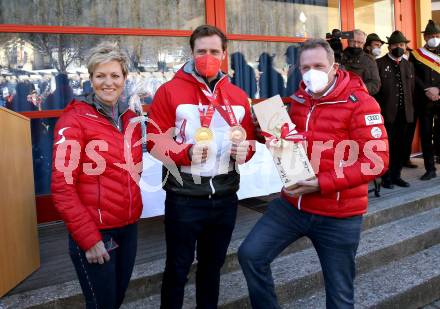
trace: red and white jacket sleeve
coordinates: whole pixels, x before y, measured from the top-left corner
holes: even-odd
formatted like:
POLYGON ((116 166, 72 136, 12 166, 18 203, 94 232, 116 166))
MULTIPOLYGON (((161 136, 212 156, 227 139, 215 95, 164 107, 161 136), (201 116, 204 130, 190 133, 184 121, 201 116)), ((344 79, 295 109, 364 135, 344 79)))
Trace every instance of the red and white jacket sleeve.
MULTIPOLYGON (((367 95, 363 95, 360 102, 356 104, 348 130, 349 130, 350 141, 358 145, 358 153, 357 160, 353 162, 348 157, 346 162, 347 166, 335 164, 335 168, 330 171, 322 172, 318 173, 318 179, 321 193, 325 194, 340 191, 358 186, 366 183, 384 174, 388 168, 389 160, 389 149, 387 133, 384 124, 383 118, 380 114, 380 108, 377 102, 371 97, 367 95), (381 120, 380 123, 368 124, 366 115, 379 115, 381 120)), ((335 151, 335 161, 340 156, 335 151)))
POLYGON ((165 87, 161 86, 155 94, 148 116, 147 135, 147 148, 150 154, 167 165, 167 162, 180 166, 191 165, 191 161, 189 155, 189 150, 192 145, 190 144, 178 144, 174 139, 175 122, 176 112, 175 108, 172 106, 171 101, 165 87))
POLYGON ((83 151, 85 146, 84 143, 82 129, 79 121, 73 113, 68 112, 63 114, 57 122, 54 132, 53 158, 52 167, 51 189, 54 205, 65 223, 70 234, 74 240, 82 250, 86 251, 102 240, 101 235, 97 226, 86 208, 83 204, 78 194, 76 185, 81 172, 83 151))

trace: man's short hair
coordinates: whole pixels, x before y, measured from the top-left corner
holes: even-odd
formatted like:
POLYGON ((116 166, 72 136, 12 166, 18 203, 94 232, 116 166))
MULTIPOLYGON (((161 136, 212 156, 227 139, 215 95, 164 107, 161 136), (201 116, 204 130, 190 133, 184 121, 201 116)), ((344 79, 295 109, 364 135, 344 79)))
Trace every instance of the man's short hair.
POLYGON ((330 64, 334 63, 335 59, 334 52, 330 45, 325 39, 317 38, 312 38, 314 39, 309 39, 302 43, 299 49, 298 58, 300 63, 300 59, 301 55, 304 51, 313 49, 318 48, 322 48, 326 51, 328 60, 329 60, 330 64))
POLYGON ((364 39, 365 40, 366 40, 367 34, 363 31, 359 29, 354 29, 353 31, 353 35, 363 35, 364 39))
POLYGON ((195 29, 191 35, 190 40, 190 46, 192 51, 194 50, 195 40, 199 38, 212 36, 215 35, 219 36, 222 42, 222 50, 225 51, 227 47, 227 39, 225 34, 218 28, 214 26, 208 25, 205 24, 200 26, 195 29))

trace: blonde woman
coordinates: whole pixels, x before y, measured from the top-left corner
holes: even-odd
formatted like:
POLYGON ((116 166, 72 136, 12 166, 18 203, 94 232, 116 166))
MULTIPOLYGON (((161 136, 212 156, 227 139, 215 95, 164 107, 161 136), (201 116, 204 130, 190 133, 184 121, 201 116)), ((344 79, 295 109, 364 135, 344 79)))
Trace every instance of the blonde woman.
POLYGON ((133 146, 141 139, 141 130, 139 125, 133 126, 133 119, 138 116, 128 109, 128 105, 120 100, 128 72, 128 58, 116 44, 105 42, 92 49, 87 64, 93 92, 80 100, 73 100, 66 108, 56 125, 53 152, 52 190, 54 203, 69 231, 69 252, 78 276, 85 299, 87 308, 120 308, 133 270, 137 247, 137 222, 142 211, 141 193, 137 181, 140 172, 133 166, 141 167, 142 157, 142 145, 133 146), (127 156, 131 161, 127 164, 127 156))

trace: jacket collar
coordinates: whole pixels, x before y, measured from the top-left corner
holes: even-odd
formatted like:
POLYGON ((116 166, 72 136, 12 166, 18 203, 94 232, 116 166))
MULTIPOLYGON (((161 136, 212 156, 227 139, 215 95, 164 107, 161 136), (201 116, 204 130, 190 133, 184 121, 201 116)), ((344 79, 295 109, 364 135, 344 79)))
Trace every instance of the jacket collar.
MULTIPOLYGON (((338 69, 336 73, 336 80, 335 84, 330 92, 325 96, 320 98, 312 101, 319 103, 336 103, 347 102, 349 95, 356 91, 362 91, 366 92, 365 87, 362 82, 358 76, 350 72, 338 69)), ((295 97, 298 98, 303 99, 305 104, 311 97, 306 91, 304 82, 301 82, 298 90, 295 94, 295 97)), ((292 95, 293 100, 300 102, 301 101, 296 100, 292 95)))
MULTIPOLYGON (((94 92, 93 92, 89 94, 78 98, 78 100, 86 103, 90 105, 95 108, 98 112, 110 118, 113 118, 110 112, 110 109, 103 103, 99 100, 94 92)), ((116 103, 118 107, 118 114, 121 115, 127 111, 128 107, 128 103, 123 101, 119 98, 117 103, 116 103)))

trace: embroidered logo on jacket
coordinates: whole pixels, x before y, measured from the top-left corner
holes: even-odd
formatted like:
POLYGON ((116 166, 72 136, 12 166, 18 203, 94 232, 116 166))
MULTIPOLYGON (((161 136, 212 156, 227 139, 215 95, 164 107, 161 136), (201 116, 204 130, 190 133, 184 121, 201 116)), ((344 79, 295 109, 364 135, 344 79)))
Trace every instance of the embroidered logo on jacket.
POLYGON ((372 125, 381 124, 383 123, 382 118, 380 114, 371 114, 369 115, 365 115, 365 122, 367 126, 372 125))
POLYGON ((358 98, 353 94, 352 93, 349 97, 350 100, 354 103, 358 102, 358 98))
POLYGON ((374 127, 371 129, 371 133, 372 137, 376 138, 376 139, 381 137, 382 135, 382 130, 378 127, 374 127))

